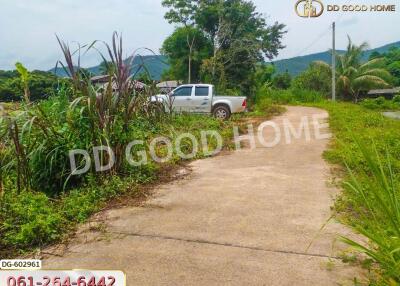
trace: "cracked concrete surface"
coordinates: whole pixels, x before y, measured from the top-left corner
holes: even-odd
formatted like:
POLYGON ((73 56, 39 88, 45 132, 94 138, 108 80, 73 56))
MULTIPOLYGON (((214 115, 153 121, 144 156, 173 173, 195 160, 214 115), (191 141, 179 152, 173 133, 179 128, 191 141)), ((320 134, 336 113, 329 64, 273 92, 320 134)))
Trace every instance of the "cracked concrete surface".
MULTIPOLYGON (((193 172, 187 178, 158 187, 155 196, 142 207, 130 207, 106 211, 107 240, 95 238, 102 235, 94 231, 90 240, 83 240, 84 233, 79 234, 62 257, 50 256, 44 260, 44 267, 50 269, 114 269, 126 272, 129 285, 326 285, 352 285, 351 280, 360 275, 359 269, 343 264, 337 257, 346 247, 337 240, 338 235, 352 235, 348 229, 330 220, 326 227, 320 230, 331 216, 331 207, 337 190, 328 184, 330 174, 329 167, 322 158, 323 151, 327 148, 328 140, 316 140, 313 135, 309 143, 303 138, 294 141, 290 144, 283 142, 273 148, 264 148, 258 144, 257 148, 238 151, 231 154, 193 162, 189 165, 193 172)), ((294 126, 298 126, 302 116, 321 114, 328 116, 326 112, 315 108, 299 107, 288 107, 288 112, 272 120, 282 127, 283 119, 289 119, 294 126)))

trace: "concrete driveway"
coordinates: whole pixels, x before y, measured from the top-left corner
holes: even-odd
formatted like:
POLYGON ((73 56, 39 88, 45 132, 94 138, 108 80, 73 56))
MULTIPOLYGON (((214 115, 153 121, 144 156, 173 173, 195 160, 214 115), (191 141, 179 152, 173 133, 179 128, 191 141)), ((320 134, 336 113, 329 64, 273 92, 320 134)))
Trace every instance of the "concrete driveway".
MULTIPOLYGON (((332 221, 321 231, 320 230, 330 217, 333 198, 338 191, 329 185, 330 175, 329 167, 322 158, 322 153, 327 147, 328 139, 318 140, 312 135, 309 142, 304 136, 289 143, 283 142, 272 148, 264 148, 258 142, 256 150, 247 149, 208 159, 196 161, 190 164, 191 174, 185 178, 159 187, 154 196, 142 207, 133 207, 111 210, 101 215, 105 218, 105 225, 82 229, 80 233, 62 256, 48 256, 43 265, 49 269, 109 269, 122 270, 126 272, 129 285, 334 285, 351 284, 351 279, 358 275, 358 269, 343 264, 337 257, 344 246, 338 242, 337 235, 348 235, 350 230, 332 221)), ((281 127, 286 118, 296 127, 304 116, 312 117, 315 113, 327 117, 326 112, 315 108, 289 107, 287 113, 272 120, 281 127)))

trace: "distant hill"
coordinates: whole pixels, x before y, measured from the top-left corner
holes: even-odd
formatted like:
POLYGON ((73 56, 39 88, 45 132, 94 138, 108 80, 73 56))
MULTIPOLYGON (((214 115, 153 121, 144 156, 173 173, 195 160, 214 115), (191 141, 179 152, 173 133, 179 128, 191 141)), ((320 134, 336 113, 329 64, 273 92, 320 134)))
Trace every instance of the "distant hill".
MULTIPOLYGON (((315 61, 324 61, 330 64, 331 60, 331 56, 329 51, 318 53, 276 61, 273 62, 276 67, 278 73, 283 73, 287 70, 292 76, 296 76, 303 71, 308 68, 309 64, 315 61)), ((142 56, 142 60, 137 57, 134 61, 134 66, 138 66, 143 61, 152 79, 159 81, 164 71, 169 68, 166 57, 161 55, 151 55, 147 56, 142 56)), ((368 59, 371 53, 375 52, 384 53, 388 51, 392 47, 400 47, 400 41, 398 42, 392 43, 381 47, 369 50, 364 55, 364 60, 368 59)), ((89 71, 95 75, 100 75, 100 65, 92 67, 88 68, 89 71)), ((65 77, 66 73, 62 68, 58 67, 56 73, 59 76, 65 77)), ((338 50, 337 53, 344 53, 344 50, 338 50)), ((54 69, 49 70, 54 73, 54 69)), ((143 68, 141 72, 144 72, 143 68)))
MULTIPOLYGON (((287 71, 293 76, 296 76, 303 71, 308 68, 309 64, 315 61, 324 61, 331 64, 331 55, 328 50, 325 52, 317 53, 304 56, 296 57, 288 59, 280 60, 273 62, 275 66, 278 73, 283 73, 287 71)), ((375 52, 384 53, 388 51, 392 47, 400 47, 400 41, 398 42, 392 43, 381 47, 369 50, 364 54, 363 60, 367 60, 371 54, 371 53, 375 52)), ((337 53, 344 53, 344 50, 338 50, 337 53)))
MULTIPOLYGON (((137 57, 134 58, 132 71, 136 73, 136 69, 143 64, 145 68, 141 68, 139 74, 147 71, 152 79, 159 81, 161 78, 163 72, 169 68, 166 57, 161 55, 151 55, 147 56, 137 57)), ((54 68, 49 71, 61 77, 66 77, 67 75, 62 67, 58 67, 56 71, 54 68)), ((92 74, 97 75, 101 75, 100 65, 98 65, 93 67, 87 68, 92 74)))

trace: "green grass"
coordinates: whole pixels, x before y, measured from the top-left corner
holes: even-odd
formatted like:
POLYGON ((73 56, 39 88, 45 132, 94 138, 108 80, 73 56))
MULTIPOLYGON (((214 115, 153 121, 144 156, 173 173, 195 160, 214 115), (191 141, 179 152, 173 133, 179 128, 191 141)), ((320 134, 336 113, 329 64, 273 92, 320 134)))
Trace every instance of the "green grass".
MULTIPOLYGON (((0 200, 1 246, 10 250, 18 250, 15 252, 3 253, 2 257, 12 255, 60 240, 65 233, 77 223, 81 223, 88 219, 92 214, 99 210, 111 199, 129 191, 134 195, 139 186, 157 180, 161 165, 149 161, 148 165, 129 169, 127 175, 122 175, 98 178, 89 176, 82 185, 64 192, 57 196, 50 196, 40 191, 26 190, 19 192, 12 187, 13 183, 4 182, 5 190, 0 200)), ((179 133, 190 132, 200 139, 200 130, 215 130, 220 131, 227 145, 230 140, 232 123, 217 121, 211 117, 191 115, 181 115, 175 117, 171 124, 163 127, 159 134, 146 133, 149 139, 159 135, 164 135, 174 139, 179 133)), ((191 146, 190 142, 182 148, 184 152, 190 152, 191 146)), ((178 163, 180 159, 175 156, 170 164, 178 163)), ((200 152, 196 158, 202 158, 206 156, 200 152)), ((210 150, 215 142, 210 141, 210 150)))
POLYGON ((385 117, 378 111, 369 110, 361 106, 350 103, 336 103, 325 102, 317 104, 313 104, 313 106, 321 107, 327 110, 330 115, 330 127, 334 134, 335 138, 332 143, 332 148, 325 153, 325 157, 332 163, 342 164, 345 161, 352 170, 361 171, 365 171, 368 166, 362 152, 359 147, 357 140, 365 146, 371 147, 376 146, 377 151, 381 156, 385 156, 388 149, 394 171, 400 171, 400 121, 393 120, 385 117))
MULTIPOLYGON (((109 200, 127 193, 135 196, 140 186, 156 181, 165 165, 153 162, 149 155, 148 164, 138 167, 131 167, 125 161, 119 172, 101 173, 90 172, 78 180, 70 180, 66 189, 62 187, 65 180, 62 176, 69 163, 68 150, 79 148, 90 151, 84 143, 87 135, 91 132, 88 126, 88 120, 78 114, 77 120, 74 113, 68 119, 69 103, 63 96, 56 96, 27 108, 27 112, 19 111, 16 116, 27 116, 26 122, 31 122, 28 115, 44 113, 43 119, 20 136, 19 141, 25 148, 27 156, 22 157, 27 160, 29 187, 17 189, 17 168, 9 163, 15 155, 12 141, 3 136, 0 144, 4 144, 0 151, 0 241, 1 257, 13 256, 60 240, 78 223, 84 222, 93 214, 105 206, 109 200), (47 140, 47 136, 42 136, 42 130, 48 135, 55 134, 55 140, 47 140), (57 156, 50 150, 57 150, 57 156), (56 179, 61 182, 55 185, 56 179), (46 128, 41 129, 46 123, 46 128), (54 154, 51 158, 48 154, 54 154)), ((149 143, 154 137, 165 136, 173 142, 181 133, 192 133, 201 145, 201 130, 215 130, 222 135, 225 145, 229 147, 233 131, 233 121, 222 122, 209 116, 181 114, 158 120, 137 116, 131 123, 125 133, 118 127, 113 131, 110 144, 115 147, 121 142, 128 142, 132 140, 142 140, 146 142, 142 148, 148 152, 149 143)), ((193 147, 191 140, 186 140, 181 145, 183 153, 190 153, 193 147)), ((171 167, 183 160, 174 153, 171 161, 166 164, 171 167)), ((209 138, 209 147, 212 151, 218 142, 209 138)), ((29 124, 19 124, 19 131, 26 129, 29 124)), ((207 157, 200 150, 195 159, 207 157)), ((7 125, 2 125, 2 134, 7 135, 7 125)), ((164 147, 160 146, 156 149, 162 153, 164 147)))
POLYGON ((324 96, 319 93, 315 91, 309 91, 292 88, 293 89, 282 90, 278 90, 270 88, 262 88, 257 96, 256 101, 257 103, 261 101, 269 100, 271 104, 291 104, 312 103, 321 102, 324 100, 324 96))
POLYGON ((368 109, 384 111, 391 110, 400 110, 400 97, 398 94, 397 96, 392 99, 394 100, 387 100, 383 97, 379 97, 374 99, 367 99, 363 100, 360 104, 364 107, 368 109))
POLYGON ((382 116, 380 112, 368 109, 362 106, 349 103, 339 103, 323 102, 312 105, 328 110, 330 117, 330 126, 334 136, 329 150, 325 152, 324 157, 331 163, 341 165, 344 170, 348 170, 347 174, 343 179, 343 191, 335 206, 339 218, 343 223, 347 224, 369 239, 371 245, 363 246, 354 241, 343 239, 348 243, 360 251, 371 257, 381 269, 373 275, 373 285, 397 285, 400 281, 400 195, 399 191, 400 181, 400 121, 389 119, 382 116))

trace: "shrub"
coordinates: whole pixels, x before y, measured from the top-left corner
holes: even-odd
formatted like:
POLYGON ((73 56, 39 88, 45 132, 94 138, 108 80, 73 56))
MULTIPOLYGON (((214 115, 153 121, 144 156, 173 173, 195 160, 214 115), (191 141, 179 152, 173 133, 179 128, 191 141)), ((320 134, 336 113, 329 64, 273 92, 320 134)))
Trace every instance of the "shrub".
POLYGON ((272 82, 273 86, 278 89, 286 89, 290 88, 292 80, 292 79, 289 73, 287 72, 286 72, 282 74, 279 74, 273 77, 272 82))
POLYGON ((329 70, 321 66, 316 63, 312 63, 309 68, 296 77, 293 81, 292 86, 297 90, 308 90, 321 93, 323 96, 327 97, 331 95, 331 74, 329 70))
POLYGON ((62 212, 64 217, 71 223, 81 223, 88 219, 92 214, 100 209, 103 205, 106 202, 110 199, 122 194, 126 192, 137 185, 136 179, 132 177, 121 178, 117 176, 112 176, 99 184, 95 178, 90 179, 87 185, 73 190, 62 197, 60 204, 60 209, 62 212))
POLYGON ((258 97, 256 104, 255 103, 254 115, 260 115, 265 117, 266 115, 270 116, 282 114, 281 113, 286 109, 283 107, 275 104, 271 98, 265 97, 260 97, 259 99, 258 97))
POLYGON ((285 104, 312 103, 321 102, 324 98, 319 92, 292 88, 287 90, 279 90, 265 89, 263 93, 258 95, 258 100, 264 97, 269 98, 272 102, 280 104, 285 104))
MULTIPOLYGON (((148 165, 137 167, 129 166, 125 160, 125 148, 132 140, 142 140, 146 143, 141 148, 148 149, 146 142, 150 142, 155 136, 161 135, 173 139, 183 132, 192 132, 199 140, 201 130, 220 130, 223 136, 231 134, 232 130, 223 130, 231 123, 218 121, 212 117, 196 115, 184 115, 166 114, 161 110, 155 109, 150 100, 152 87, 137 91, 131 81, 132 67, 128 62, 134 59, 124 60, 122 48, 118 36, 114 35, 112 45, 106 46, 114 68, 108 69, 117 86, 113 91, 111 81, 107 88, 97 89, 87 78, 87 73, 75 68, 72 55, 68 45, 60 41, 71 83, 58 87, 50 98, 30 104, 20 103, 18 110, 8 111, 8 115, 0 117, 0 194, 4 194, 0 199, 0 246, 24 249, 39 246, 59 239, 65 227, 84 221, 92 214, 103 206, 106 201, 126 191, 134 190, 137 185, 152 182, 156 177, 161 165, 149 161, 148 165), (114 151, 116 158, 114 168, 108 172, 96 173, 92 170, 79 176, 73 176, 69 160, 69 150, 82 149, 92 153, 93 146, 108 146, 114 151)), ((189 153, 193 147, 191 141, 184 141, 183 151, 189 153)), ((156 150, 161 152, 165 151, 165 145, 156 150)), ((210 146, 215 146, 216 142, 210 139, 210 146)), ((107 161, 106 155, 102 154, 100 159, 107 161)), ((180 159, 174 157, 172 164, 180 159)), ((77 165, 84 162, 82 157, 77 165)))
POLYGON ((400 107, 397 101, 396 103, 396 100, 398 99, 394 98, 393 100, 387 100, 383 97, 377 97, 379 98, 371 99, 364 99, 361 103, 362 106, 368 109, 377 110, 392 110, 397 109, 400 107))
POLYGON ((42 245, 54 241, 60 237, 63 233, 62 229, 65 222, 62 217, 59 211, 45 194, 39 193, 23 192, 19 194, 10 191, 5 193, 0 203, 2 210, 0 213, 1 221, 1 228, 4 235, 2 235, 2 244, 16 246, 24 249, 31 246, 42 245))
POLYGON ((306 103, 313 103, 320 102, 324 100, 324 97, 320 92, 313 90, 293 89, 292 92, 293 93, 295 102, 306 103))
MULTIPOLYGON (((30 98, 32 101, 36 101, 45 99, 54 94, 54 92, 60 85, 68 84, 68 80, 58 78, 53 74, 48 72, 38 71, 34 71, 30 73, 29 88, 30 94, 30 98)), ((21 101, 23 98, 23 90, 20 77, 17 72, 8 72, 7 76, 2 78, 0 76, 0 102, 21 101)))

